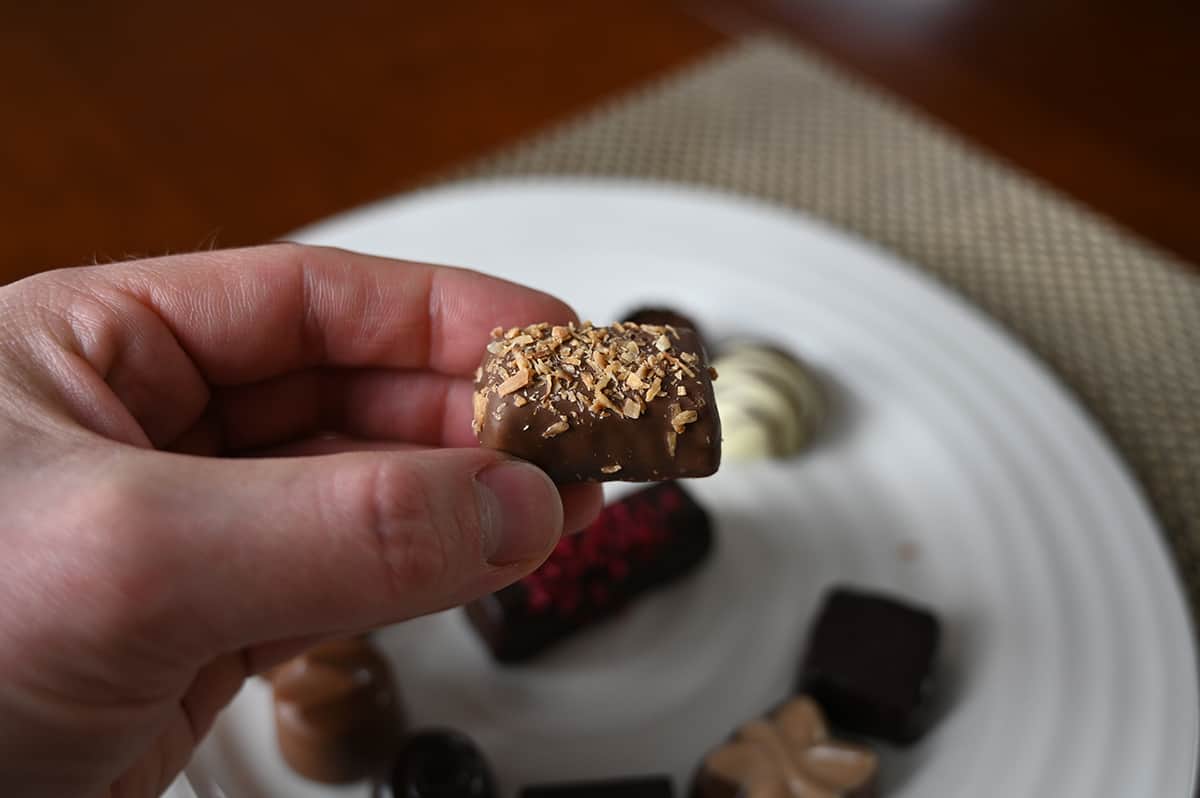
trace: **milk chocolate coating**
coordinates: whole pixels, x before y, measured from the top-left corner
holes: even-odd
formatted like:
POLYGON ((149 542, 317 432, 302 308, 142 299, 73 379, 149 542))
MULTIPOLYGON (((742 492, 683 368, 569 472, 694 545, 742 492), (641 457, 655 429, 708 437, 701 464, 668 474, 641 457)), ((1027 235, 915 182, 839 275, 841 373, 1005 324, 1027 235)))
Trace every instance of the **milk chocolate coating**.
POLYGON ((556 482, 599 481, 656 481, 681 477, 702 477, 716 472, 720 462, 721 432, 706 355, 694 330, 632 325, 569 328, 534 325, 509 338, 497 334, 481 367, 476 387, 475 430, 482 445, 514 454, 543 468, 556 482), (612 365, 608 376, 598 362, 612 365))
POLYGON ((529 786, 522 789, 519 798, 673 798, 674 791, 672 781, 668 776, 648 776, 624 777, 600 781, 570 782, 529 786))
POLYGON ((448 730, 435 729, 413 734, 404 741, 395 758, 393 767, 385 779, 375 783, 373 798, 494 798, 495 790, 494 779, 485 758, 472 741, 462 734, 448 730))
POLYGON ((868 798, 873 795, 878 759, 874 752, 862 746, 832 739, 820 707, 810 697, 802 696, 787 702, 768 717, 744 724, 729 741, 708 753, 702 762, 693 782, 692 798, 868 798))
POLYGON ((940 633, 939 621, 930 611, 892 598, 842 587, 833 589, 827 596, 812 629, 797 688, 817 699, 834 725, 850 732, 903 744, 912 742, 923 734, 930 722, 929 700, 940 633))
POLYGON ((271 676, 274 694, 277 741, 284 759, 300 775, 324 783, 344 783, 364 778, 380 770, 389 760, 401 731, 401 716, 397 692, 386 661, 365 638, 351 638, 322 644, 274 670, 271 676))
POLYGON ((468 618, 495 658, 503 663, 527 660, 571 634, 611 616, 643 594, 686 575, 702 562, 712 548, 712 529, 706 512, 675 482, 665 482, 643 490, 605 508, 595 523, 581 533, 563 538, 546 562, 535 572, 503 590, 466 605, 468 618))

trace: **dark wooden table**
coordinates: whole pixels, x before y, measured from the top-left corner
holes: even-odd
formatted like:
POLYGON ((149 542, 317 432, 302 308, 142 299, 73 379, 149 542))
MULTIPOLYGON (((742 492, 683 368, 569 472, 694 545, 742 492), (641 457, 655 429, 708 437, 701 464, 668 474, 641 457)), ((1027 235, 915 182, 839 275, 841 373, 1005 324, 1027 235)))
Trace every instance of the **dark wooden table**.
POLYGON ((974 140, 1195 263, 1200 258, 1200 4, 1179 0, 734 0, 549 0, 321 3, 309 0, 189 3, 115 0, 103 3, 8 3, 0 15, 0 283, 55 266, 206 247, 262 242, 331 213, 413 186, 454 165, 499 147, 764 26, 782 31, 964 132, 974 140))

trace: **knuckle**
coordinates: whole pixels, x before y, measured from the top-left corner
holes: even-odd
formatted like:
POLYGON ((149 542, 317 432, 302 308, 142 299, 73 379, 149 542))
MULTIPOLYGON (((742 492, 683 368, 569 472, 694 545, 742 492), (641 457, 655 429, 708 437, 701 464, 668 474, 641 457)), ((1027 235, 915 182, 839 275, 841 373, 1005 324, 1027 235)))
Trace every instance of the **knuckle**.
POLYGON ((157 501, 144 482, 119 471, 98 482, 86 492, 73 516, 83 520, 70 541, 75 550, 73 560, 77 565, 78 579, 93 599, 88 602, 95 615, 94 624, 106 634, 121 637, 150 632, 169 615, 173 592, 167 564, 156 561, 156 553, 165 550, 159 541, 164 529, 157 501))
POLYGON ((452 576, 452 562, 446 543, 445 519, 431 501, 423 475, 419 470, 398 461, 389 461, 375 466, 367 483, 368 527, 383 566, 387 589, 394 596, 411 597, 414 593, 435 590, 452 576))
POLYGON ((130 524, 137 524, 150 502, 145 488, 139 480, 131 478, 120 469, 116 469, 95 482, 81 496, 83 507, 90 515, 98 527, 103 527, 110 533, 115 533, 128 528, 130 524))

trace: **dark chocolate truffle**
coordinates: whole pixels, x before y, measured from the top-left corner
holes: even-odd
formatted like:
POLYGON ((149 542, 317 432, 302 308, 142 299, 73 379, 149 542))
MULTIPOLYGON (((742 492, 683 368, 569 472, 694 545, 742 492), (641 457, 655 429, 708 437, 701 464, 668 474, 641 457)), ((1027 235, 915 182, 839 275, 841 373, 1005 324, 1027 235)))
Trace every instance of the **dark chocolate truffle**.
POLYGON ((395 757, 394 764, 386 779, 375 784, 373 798, 494 798, 495 792, 494 779, 484 756, 469 738, 455 731, 436 729, 413 734, 405 740, 395 757))
POLYGON ((721 432, 708 363, 694 331, 685 328, 617 323, 609 327, 536 325, 494 332, 476 379, 473 426, 482 445, 514 454, 541 467, 557 482, 598 481, 657 481, 680 477, 699 477, 715 473, 720 463, 721 432))
POLYGON ((271 674, 274 697, 277 739, 282 756, 296 772, 308 778, 325 783, 344 783, 364 778, 384 766, 392 754, 402 727, 398 695, 387 662, 365 638, 351 638, 321 644, 277 668, 271 674))
POLYGON ((833 725, 846 731, 899 743, 911 743, 925 731, 929 721, 928 703, 940 633, 939 621, 930 611, 886 596, 840 587, 829 592, 814 624, 796 690, 812 695, 822 706, 833 725))
POLYGON ((502 590, 466 605, 469 620, 497 660, 510 663, 530 658, 567 636, 612 615, 641 595, 687 574, 706 557, 712 546, 712 528, 706 513, 677 482, 665 482, 640 491, 606 507, 592 525, 580 533, 562 538, 546 562, 531 574, 502 590))

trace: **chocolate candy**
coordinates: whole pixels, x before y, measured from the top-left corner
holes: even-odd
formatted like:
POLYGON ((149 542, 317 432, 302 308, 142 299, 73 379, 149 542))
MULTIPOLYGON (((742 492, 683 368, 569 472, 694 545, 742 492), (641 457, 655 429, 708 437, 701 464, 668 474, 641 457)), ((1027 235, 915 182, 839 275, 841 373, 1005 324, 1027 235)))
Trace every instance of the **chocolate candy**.
POLYGON ((741 727, 732 740, 710 752, 702 762, 693 785, 692 798, 864 798, 873 793, 873 782, 878 763, 876 754, 865 747, 832 739, 820 709, 812 699, 803 696, 790 700, 768 718, 752 721, 741 727))
POLYGON ((669 307, 657 306, 640 307, 622 317, 631 323, 664 326, 669 325, 677 329, 682 328, 689 328, 696 332, 706 351, 712 352, 705 343, 700 327, 689 317, 669 307))
POLYGON ((825 397, 816 379, 800 361, 782 350, 768 345, 745 343, 734 346, 714 364, 722 379, 714 385, 715 396, 722 415, 724 452, 735 459, 755 459, 765 457, 785 457, 797 453, 808 445, 827 414, 825 397))
POLYGON ((390 758, 401 730, 399 701, 392 677, 385 660, 365 638, 353 638, 321 644, 272 671, 277 739, 283 757, 294 770, 307 778, 326 783, 342 783, 361 779, 380 769, 390 758))
POLYGON ((673 798, 673 787, 671 779, 666 776, 640 776, 638 777, 625 777, 600 781, 574 782, 529 786, 520 791, 520 798, 673 798))
POLYGON ((899 743, 910 743, 921 735, 928 724, 928 701, 940 631, 939 624, 932 612, 880 595, 839 587, 828 594, 812 630, 797 690, 812 695, 821 705, 834 725, 847 731, 899 743))
POLYGON ((556 481, 650 481, 711 475, 719 467, 721 432, 708 364, 695 331, 683 328, 616 323, 610 327, 537 325, 494 332, 476 381, 473 427, 482 445, 511 453, 543 468, 556 481))
POLYGON ((397 754, 392 768, 386 779, 376 783, 373 790, 373 798, 492 798, 495 794, 494 780, 485 758, 472 741, 462 734, 448 730, 429 730, 412 735, 404 741, 397 754))
POLYGON ((537 570, 511 586, 467 605, 468 618, 498 661, 511 662, 528 659, 573 632, 608 617, 645 592, 685 575, 704 559, 712 547, 712 530, 705 511, 675 482, 665 482, 633 494, 605 508, 595 522, 583 532, 562 538, 546 562, 537 570))

